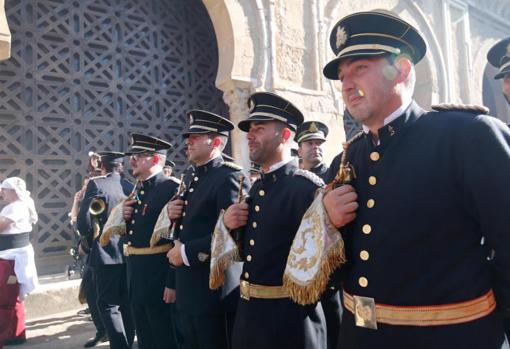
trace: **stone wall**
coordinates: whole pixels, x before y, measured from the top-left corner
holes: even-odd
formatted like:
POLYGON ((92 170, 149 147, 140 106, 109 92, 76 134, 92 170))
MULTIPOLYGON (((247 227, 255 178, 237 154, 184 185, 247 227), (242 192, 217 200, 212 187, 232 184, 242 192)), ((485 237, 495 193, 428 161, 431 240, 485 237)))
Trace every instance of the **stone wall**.
MULTIPOLYGON (((332 130, 326 148, 326 157, 328 161, 340 151, 341 142, 345 137, 342 119, 344 107, 337 83, 325 79, 322 75, 322 67, 332 56, 328 42, 328 37, 332 27, 340 18, 353 12, 380 9, 390 11, 400 16, 420 30, 428 45, 427 55, 417 66, 416 100, 425 107, 441 102, 480 103, 491 99, 482 96, 487 95, 494 99, 493 112, 501 119, 508 122, 510 118, 509 110, 498 89, 499 84, 491 79, 495 71, 487 66, 486 53, 492 45, 510 33, 510 3, 506 0, 446 0, 440 1, 410 0, 203 0, 214 24, 219 50, 219 69, 215 85, 224 92, 224 99, 230 108, 231 119, 236 122, 247 117, 246 99, 253 91, 272 91, 280 94, 292 101, 304 112, 306 119, 316 119, 327 123, 332 130)), ((247 148, 244 134, 237 130, 233 136, 233 153, 238 161, 248 166, 247 148)))

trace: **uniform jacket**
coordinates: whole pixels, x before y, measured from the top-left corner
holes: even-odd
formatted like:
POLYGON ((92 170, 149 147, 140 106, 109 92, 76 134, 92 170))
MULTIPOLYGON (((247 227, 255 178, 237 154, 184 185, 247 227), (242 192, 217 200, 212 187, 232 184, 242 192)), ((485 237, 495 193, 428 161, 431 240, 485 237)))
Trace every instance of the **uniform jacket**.
POLYGON ((322 181, 318 177, 307 171, 298 170, 297 165, 292 161, 282 167, 268 174, 264 175, 254 183, 249 193, 250 203, 249 217, 244 234, 244 257, 245 261, 241 278, 252 283, 271 286, 282 285, 283 274, 292 242, 305 212, 313 200, 315 192, 322 181), (301 175, 296 175, 300 173, 307 173, 313 180, 301 175))
MULTIPOLYGON (((210 253, 212 236, 220 211, 227 208, 236 201, 239 188, 239 178, 242 174, 239 168, 223 161, 222 157, 217 157, 206 164, 189 171, 184 180, 186 185, 186 191, 184 195, 185 204, 182 217, 178 222, 178 233, 180 240, 185 246, 185 252, 190 265, 177 268, 176 273, 177 306, 182 313, 190 315, 216 314, 222 312, 220 300, 221 290, 209 290, 210 253)), ((248 191, 248 182, 246 178, 244 192, 248 191)))
MULTIPOLYGON (((81 203, 77 219, 77 226, 78 230, 82 236, 93 236, 93 220, 89 212, 89 208, 91 203, 94 198, 102 199, 106 203, 106 208, 99 218, 100 231, 102 232, 102 228, 108 217, 112 209, 126 197, 124 193, 121 177, 118 173, 112 172, 107 175, 93 178, 88 183, 84 197, 81 203)), ((122 245, 120 241, 120 237, 117 235, 112 238, 107 246, 103 247, 98 243, 100 234, 92 243, 89 258, 89 265, 93 266, 102 265, 119 264, 123 263, 122 245)))
MULTIPOLYGON (((355 220, 340 230, 346 242, 347 265, 341 268, 342 287, 351 294, 375 298, 376 303, 401 306, 438 305, 467 301, 483 295, 495 285, 491 279, 487 261, 488 247, 495 249, 498 257, 496 282, 507 296, 510 286, 510 236, 508 232, 510 197, 508 182, 510 174, 510 134, 505 125, 493 117, 460 111, 426 112, 413 102, 403 115, 379 130, 380 144, 375 146, 371 136, 364 134, 351 144, 346 158, 354 167, 357 177, 352 183, 357 193, 359 206, 355 220), (486 246, 480 244, 482 236, 486 237, 486 246), (360 278, 364 278, 369 282, 364 286, 360 278)), ((417 327, 393 326, 381 324, 376 331, 354 326, 351 312, 345 311, 342 326, 342 348, 361 348, 384 347, 443 348, 455 344, 473 348, 498 348, 503 334, 494 313, 481 319, 455 326, 417 327)), ((340 155, 332 163, 331 177, 338 169, 340 155)))
POLYGON ((320 163, 319 165, 315 167, 310 169, 309 171, 315 174, 320 177, 323 181, 325 181, 329 178, 329 174, 328 167, 325 163, 320 163))
MULTIPOLYGON (((126 224, 127 234, 125 243, 137 248, 149 247, 150 240, 155 225, 162 209, 177 191, 178 183, 168 178, 161 172, 145 181, 141 182, 136 191, 133 217, 126 224)), ((142 304, 161 303, 165 286, 174 289, 174 273, 170 266, 165 253, 148 255, 131 255, 127 257, 127 269, 128 287, 130 300, 134 303, 142 304)), ((157 245, 168 243, 166 239, 161 239, 157 245)))
MULTIPOLYGON (((299 170, 295 161, 291 161, 272 172, 263 175, 253 185, 250 191, 249 212, 248 222, 244 230, 244 262, 241 279, 250 283, 267 286, 281 286, 283 282, 283 275, 291 245, 304 214, 312 202, 316 191, 324 182, 310 171, 299 170)), ((271 299, 262 299, 252 298, 248 301, 241 298, 238 305, 234 335, 236 345, 240 348, 256 348, 260 347, 279 348, 326 348, 325 321, 321 307, 316 305, 302 306, 287 298, 271 299)))

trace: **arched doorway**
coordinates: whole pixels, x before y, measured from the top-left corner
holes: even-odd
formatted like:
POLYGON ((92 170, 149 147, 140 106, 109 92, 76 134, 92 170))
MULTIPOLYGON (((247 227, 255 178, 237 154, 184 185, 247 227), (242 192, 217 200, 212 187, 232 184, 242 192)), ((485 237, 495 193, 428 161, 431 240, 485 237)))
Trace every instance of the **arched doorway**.
POLYGON ((12 36, 12 58, 0 64, 0 139, 3 146, 0 152, 0 172, 2 178, 15 175, 25 178, 37 205, 40 220, 32 236, 39 265, 51 272, 61 268, 68 249, 73 243, 73 234, 67 222, 73 194, 80 186, 89 150, 121 150, 127 145, 129 132, 144 132, 169 140, 175 145, 170 157, 177 163, 178 171, 185 166, 184 145, 179 135, 187 123, 184 111, 194 108, 201 108, 225 115, 227 111, 220 92, 214 85, 218 62, 216 40, 211 22, 206 10, 200 0, 101 0, 68 0, 58 1, 7 0, 5 5, 12 36))

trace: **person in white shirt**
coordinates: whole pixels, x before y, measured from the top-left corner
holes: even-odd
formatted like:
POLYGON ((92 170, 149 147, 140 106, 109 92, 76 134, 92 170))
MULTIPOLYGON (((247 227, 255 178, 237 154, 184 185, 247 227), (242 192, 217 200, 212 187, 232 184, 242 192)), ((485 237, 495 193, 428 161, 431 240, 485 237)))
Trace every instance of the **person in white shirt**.
POLYGON ((34 258, 34 251, 29 239, 29 235, 32 230, 32 226, 37 222, 38 217, 33 200, 30 196, 30 192, 26 190, 26 184, 24 180, 18 177, 11 177, 4 180, 0 186, 0 194, 3 200, 8 203, 0 212, 0 345, 5 344, 19 344, 26 341, 23 300, 38 284, 34 258))

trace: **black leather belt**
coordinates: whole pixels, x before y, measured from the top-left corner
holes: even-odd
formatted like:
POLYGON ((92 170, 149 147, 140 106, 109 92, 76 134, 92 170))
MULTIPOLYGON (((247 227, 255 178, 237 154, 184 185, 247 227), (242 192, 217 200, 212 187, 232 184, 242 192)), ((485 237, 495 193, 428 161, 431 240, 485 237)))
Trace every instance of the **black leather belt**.
POLYGON ((27 233, 13 234, 1 234, 0 232, 0 251, 9 250, 7 249, 19 248, 27 246, 30 244, 29 236, 30 232, 25 232, 27 233))

